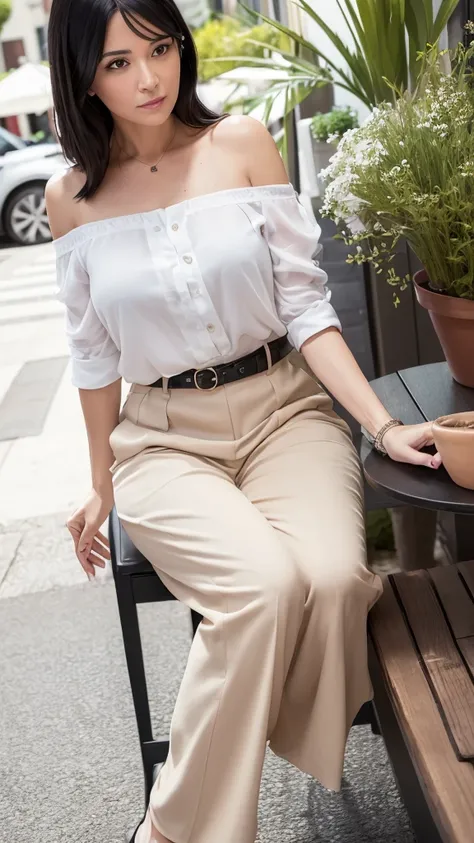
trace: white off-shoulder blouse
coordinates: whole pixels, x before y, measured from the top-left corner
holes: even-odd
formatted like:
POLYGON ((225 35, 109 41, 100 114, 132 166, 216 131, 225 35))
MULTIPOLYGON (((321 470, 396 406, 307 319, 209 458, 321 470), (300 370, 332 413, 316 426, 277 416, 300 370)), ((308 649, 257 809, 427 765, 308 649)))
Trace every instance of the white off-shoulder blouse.
POLYGON ((122 376, 128 383, 150 384, 162 376, 169 377, 192 368, 202 368, 229 362, 286 333, 297 350, 310 337, 330 326, 342 329, 326 288, 327 276, 315 259, 319 251, 320 228, 305 211, 291 183, 223 190, 188 199, 165 208, 106 219, 82 225, 54 241, 57 258, 58 299, 66 305, 66 331, 72 358, 72 383, 82 389, 102 388, 122 376))

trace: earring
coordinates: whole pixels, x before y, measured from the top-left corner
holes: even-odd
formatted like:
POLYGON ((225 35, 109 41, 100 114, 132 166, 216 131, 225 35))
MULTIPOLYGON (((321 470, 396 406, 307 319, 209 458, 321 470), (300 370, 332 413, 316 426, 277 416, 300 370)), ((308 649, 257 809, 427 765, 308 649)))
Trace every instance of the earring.
POLYGON ((179 46, 180 53, 182 54, 184 50, 184 45, 185 37, 186 36, 182 35, 180 37, 181 42, 179 46))

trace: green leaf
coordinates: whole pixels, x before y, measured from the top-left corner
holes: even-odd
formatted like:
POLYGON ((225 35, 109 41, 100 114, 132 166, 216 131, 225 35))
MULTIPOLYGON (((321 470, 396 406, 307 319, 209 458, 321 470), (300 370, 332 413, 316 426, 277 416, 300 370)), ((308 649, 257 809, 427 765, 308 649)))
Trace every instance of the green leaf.
MULTIPOLYGON (((317 58, 322 58, 325 63, 335 71, 343 82, 341 86, 352 93, 363 102, 370 107, 372 100, 367 95, 362 86, 358 81, 357 77, 350 77, 343 68, 340 67, 313 44, 294 31, 282 24, 269 18, 260 13, 259 18, 286 35, 292 40, 299 45, 310 51, 317 58)), ((350 64, 352 58, 351 53, 344 46, 342 40, 335 36, 336 41, 343 53, 343 58, 348 59, 350 64)), ((312 16, 316 13, 302 0, 301 3, 294 3, 312 16)), ((239 0, 239 4, 246 10, 249 9, 239 0)), ((253 10, 248 10, 254 14, 253 10)))
POLYGON ((442 32, 458 5, 458 0, 443 0, 440 7, 432 28, 432 31, 430 39, 430 43, 435 43, 440 37, 442 32))

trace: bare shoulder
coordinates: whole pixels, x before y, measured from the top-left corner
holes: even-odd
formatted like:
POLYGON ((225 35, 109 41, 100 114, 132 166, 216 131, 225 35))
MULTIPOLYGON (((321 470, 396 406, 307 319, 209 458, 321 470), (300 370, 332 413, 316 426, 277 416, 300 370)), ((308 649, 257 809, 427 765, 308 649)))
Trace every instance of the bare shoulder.
POLYGON ((84 183, 84 175, 71 167, 51 177, 46 186, 45 195, 47 212, 50 226, 54 239, 61 237, 77 226, 77 200, 74 198, 84 183))
POLYGON ((215 124, 212 131, 215 140, 221 143, 237 144, 268 135, 270 136, 266 128, 257 120, 247 115, 231 115, 215 124))
POLYGON ((217 124, 213 130, 213 140, 223 146, 231 153, 244 159, 245 170, 252 185, 257 185, 288 183, 288 176, 281 156, 271 134, 261 122, 247 115, 231 115, 217 124))

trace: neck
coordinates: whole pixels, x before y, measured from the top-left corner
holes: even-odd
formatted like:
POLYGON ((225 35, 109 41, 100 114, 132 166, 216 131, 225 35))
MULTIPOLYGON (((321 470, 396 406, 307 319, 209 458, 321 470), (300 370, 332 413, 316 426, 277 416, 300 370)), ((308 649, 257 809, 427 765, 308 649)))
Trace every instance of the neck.
POLYGON ((162 125, 155 127, 150 127, 129 123, 120 122, 115 124, 111 144, 111 162, 118 163, 137 158, 152 164, 162 155, 165 150, 169 149, 176 129, 176 119, 171 115, 162 125))

